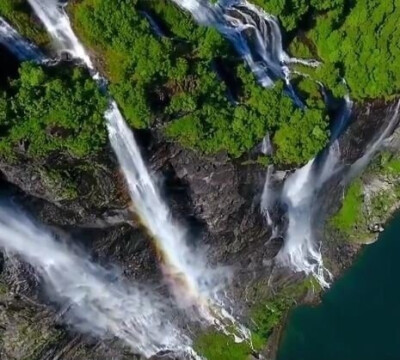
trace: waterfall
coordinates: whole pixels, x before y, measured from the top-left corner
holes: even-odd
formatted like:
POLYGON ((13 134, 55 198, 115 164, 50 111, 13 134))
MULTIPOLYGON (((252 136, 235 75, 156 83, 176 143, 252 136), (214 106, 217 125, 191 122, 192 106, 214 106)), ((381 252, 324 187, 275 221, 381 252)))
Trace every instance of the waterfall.
POLYGON ((106 114, 107 123, 111 144, 116 154, 128 185, 133 204, 144 225, 148 229, 158 248, 164 256, 165 270, 169 279, 183 287, 174 288, 179 292, 178 297, 180 301, 196 302, 199 295, 203 295, 207 298, 211 296, 210 290, 214 289, 222 279, 217 274, 206 266, 207 262, 205 254, 193 250, 187 243, 186 230, 173 220, 169 209, 163 200, 151 176, 147 170, 131 131, 126 124, 118 110, 114 101, 106 114))
POLYGON ((273 151, 272 143, 271 142, 269 133, 267 133, 263 139, 261 145, 261 153, 265 155, 272 155, 273 151))
POLYGON ((87 67, 92 70, 94 67, 90 58, 83 46, 77 38, 72 29, 69 18, 65 11, 65 4, 61 4, 58 0, 28 0, 29 3, 50 34, 59 50, 67 53, 74 58, 82 60, 87 67))
POLYGON ((272 225, 272 220, 270 216, 269 210, 271 202, 270 182, 271 178, 271 174, 273 170, 273 166, 269 165, 267 169, 266 178, 264 185, 263 190, 261 197, 260 206, 261 212, 265 217, 267 219, 267 223, 268 225, 272 225))
POLYGON ((0 16, 0 43, 6 47, 21 61, 34 60, 40 63, 47 61, 43 53, 33 44, 29 42, 25 39, 10 25, 2 18, 0 16))
POLYGON ((203 25, 215 28, 229 40, 230 40, 238 52, 244 59, 260 83, 264 87, 268 87, 273 85, 274 80, 279 78, 284 79, 292 96, 297 103, 301 102, 297 98, 290 84, 290 71, 287 64, 294 63, 301 63, 305 65, 316 67, 320 64, 314 60, 306 60, 291 58, 285 53, 282 47, 282 38, 281 33, 277 19, 272 15, 268 14, 261 9, 244 0, 225 0, 215 4, 211 3, 207 0, 173 0, 178 6, 191 13, 197 22, 203 25))
POLYGON ((312 171, 315 159, 312 159, 309 163, 289 176, 284 185, 282 197, 282 201, 287 205, 289 222, 284 244, 276 259, 278 263, 289 267, 298 272, 302 272, 315 275, 316 277, 323 286, 328 286, 323 273, 322 257, 314 242, 311 226, 311 212, 314 189, 314 179, 312 171))
POLYGON ((340 157, 340 151, 337 139, 344 129, 350 118, 353 101, 346 95, 341 109, 338 113, 332 133, 330 143, 326 150, 316 158, 323 164, 317 167, 315 158, 289 176, 284 184, 281 201, 287 206, 288 216, 288 226, 285 238, 284 245, 278 254, 276 259, 277 263, 288 267, 298 272, 303 272, 309 275, 314 275, 315 277, 323 287, 329 287, 329 282, 325 275, 331 276, 328 270, 324 267, 321 252, 313 233, 312 222, 312 218, 319 207, 319 200, 317 196, 320 191, 327 182, 330 179, 342 168, 339 163, 340 157))
POLYGON ((0 209, 0 247, 8 253, 19 256, 31 265, 44 283, 52 300, 58 303, 64 311, 62 317, 79 331, 106 338, 117 337, 137 352, 148 358, 163 350, 172 350, 182 354, 193 353, 190 347, 190 340, 175 326, 170 318, 170 305, 161 295, 157 295, 145 287, 133 286, 119 278, 119 274, 106 269, 90 261, 87 255, 67 243, 65 239, 58 239, 48 230, 37 225, 24 214, 3 206, 0 209))
POLYGON ((187 242, 187 232, 172 217, 170 210, 163 200, 153 179, 147 170, 132 132, 123 119, 114 101, 111 106, 105 115, 111 144, 117 157, 128 186, 133 205, 143 224, 147 228, 163 258, 162 263, 162 268, 164 275, 178 302, 183 308, 195 310, 192 314, 200 320, 212 325, 226 334, 234 335, 237 342, 249 339, 250 334, 232 315, 225 310, 225 300, 219 292, 221 285, 225 283, 230 274, 226 268, 213 269, 207 266, 206 254, 199 250, 195 251, 187 242))
MULTIPOLYGON (((105 114, 110 142, 118 159, 132 198, 133 205, 143 224, 149 232, 161 256, 163 273, 178 303, 189 310, 193 310, 198 320, 207 322, 228 333, 232 332, 241 339, 248 339, 248 331, 239 324, 225 309, 224 300, 220 294, 221 284, 225 283, 229 275, 227 269, 223 268, 213 269, 208 266, 206 254, 199 250, 195 251, 193 247, 188 244, 186 230, 179 225, 173 218, 144 162, 133 134, 127 125, 115 102, 110 99, 110 105, 105 114)), ((72 30, 69 19, 63 7, 58 4, 57 0, 28 0, 52 36, 63 50, 82 60, 93 73, 95 72, 92 62, 72 30)), ((96 73, 94 77, 101 85, 106 81, 96 73)))
MULTIPOLYGON (((353 103, 348 94, 343 98, 341 107, 338 111, 334 124, 333 128, 331 131, 330 142, 327 148, 322 153, 320 157, 322 161, 322 165, 319 171, 316 187, 319 190, 324 184, 327 181, 342 168, 339 164, 340 156, 340 149, 338 139, 345 129, 348 124, 349 120, 351 116, 353 105, 353 103)), ((325 96, 326 100, 328 98, 325 96)))

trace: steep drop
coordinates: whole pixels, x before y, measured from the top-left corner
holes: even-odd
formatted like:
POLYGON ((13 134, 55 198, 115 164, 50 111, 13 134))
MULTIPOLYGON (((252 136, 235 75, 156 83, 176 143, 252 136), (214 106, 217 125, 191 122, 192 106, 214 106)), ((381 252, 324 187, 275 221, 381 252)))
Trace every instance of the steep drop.
POLYGON ((24 214, 5 207, 0 207, 0 245, 7 253, 21 256, 26 261, 33 266, 44 282, 51 299, 67 310, 63 315, 64 319, 80 331, 105 338, 116 337, 122 340, 135 351, 147 357, 152 356, 163 350, 172 350, 178 353, 192 353, 189 339, 179 331, 170 318, 170 304, 164 299, 146 287, 133 286, 119 279, 119 275, 91 262, 86 255, 63 240, 59 240, 47 230, 38 226, 24 214))
POLYGON ((311 160, 303 167, 297 170, 287 178, 284 184, 281 200, 287 207, 288 221, 288 226, 283 247, 278 254, 276 259, 279 264, 292 268, 295 271, 314 275, 319 282, 324 287, 329 287, 330 272, 324 267, 319 245, 316 241, 312 225, 312 219, 315 213, 318 209, 320 199, 317 196, 320 191, 330 178, 332 178, 341 167, 340 161, 340 151, 337 138, 341 133, 346 125, 351 115, 352 103, 350 99, 346 97, 335 121, 329 146, 316 158, 311 160), (317 158, 320 166, 315 166, 317 158))
POLYGON ((283 49, 282 44, 282 37, 278 21, 273 15, 267 13, 260 8, 244 0, 228 0, 220 1, 215 4, 207 0, 173 0, 178 6, 191 13, 197 22, 203 25, 215 28, 228 39, 234 46, 236 50, 244 59, 262 86, 267 87, 272 86, 276 79, 284 79, 292 96, 298 101, 290 84, 290 71, 288 65, 291 63, 300 63, 314 67, 320 64, 314 60, 304 60, 289 57, 283 49))
MULTIPOLYGON (((233 324, 237 325, 238 333, 242 339, 247 337, 247 331, 239 326, 231 315, 225 311, 219 292, 229 274, 222 268, 215 270, 209 267, 205 253, 200 249, 194 249, 187 241, 186 231, 172 217, 170 211, 163 200, 154 180, 146 167, 133 134, 127 125, 115 102, 110 99, 110 105, 105 115, 111 144, 120 164, 129 189, 134 208, 151 235, 161 255, 163 272, 179 304, 189 309, 194 309, 198 319, 216 325, 224 331, 233 324)), ((71 28, 70 22, 64 8, 55 0, 28 0, 50 34, 61 47, 62 51, 68 52, 85 63, 88 68, 92 70, 93 76, 102 85, 107 81, 96 73, 93 64, 71 28)))

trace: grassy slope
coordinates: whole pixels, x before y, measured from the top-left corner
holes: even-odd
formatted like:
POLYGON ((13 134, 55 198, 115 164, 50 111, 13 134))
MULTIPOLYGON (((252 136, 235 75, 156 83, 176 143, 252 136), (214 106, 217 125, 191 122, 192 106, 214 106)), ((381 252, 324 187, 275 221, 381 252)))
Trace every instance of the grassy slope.
POLYGON ((250 312, 250 322, 249 327, 251 331, 251 337, 252 345, 246 342, 236 343, 233 337, 216 332, 212 330, 203 333, 195 340, 195 348, 198 353, 204 356, 209 360, 246 360, 255 351, 260 351, 264 348, 276 326, 280 324, 287 313, 294 305, 310 291, 318 291, 319 287, 315 280, 311 279, 307 279, 298 284, 289 286, 284 289, 278 294, 271 297, 261 297, 252 308, 250 312))
POLYGON ((342 205, 338 213, 331 218, 330 225, 341 232, 347 240, 360 243, 372 241, 376 235, 370 231, 369 226, 377 224, 384 224, 393 211, 397 208, 400 203, 400 161, 399 154, 392 154, 388 152, 384 152, 378 156, 361 177, 353 182, 348 188, 345 194, 342 205))

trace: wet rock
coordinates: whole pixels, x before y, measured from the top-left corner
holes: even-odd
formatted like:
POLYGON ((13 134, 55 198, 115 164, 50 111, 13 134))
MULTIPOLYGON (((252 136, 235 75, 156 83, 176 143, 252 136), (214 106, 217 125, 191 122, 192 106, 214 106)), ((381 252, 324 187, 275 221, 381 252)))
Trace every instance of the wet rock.
POLYGON ((343 159, 346 164, 351 164, 363 155, 368 146, 382 131, 387 125, 390 120, 397 102, 398 101, 390 101, 376 100, 369 103, 358 103, 354 104, 350 125, 348 128, 339 140, 342 161, 343 159))
MULTIPOLYGON (((157 178, 162 192, 175 218, 188 228, 188 240, 195 246, 207 247, 210 263, 231 265, 235 274, 232 285, 235 303, 245 302, 257 282, 263 281, 267 292, 270 287, 276 290, 303 277, 275 266, 274 258, 281 248, 286 225, 285 210, 277 200, 269 211, 277 227, 274 234, 259 209, 260 196, 265 182, 266 168, 256 164, 245 164, 222 153, 215 156, 205 156, 168 142, 155 131, 151 133, 139 133, 144 156, 157 178)), ((8 191, 14 200, 43 222, 71 235, 69 239, 85 249, 95 261, 104 265, 117 264, 130 281, 162 281, 156 253, 147 234, 141 227, 131 209, 129 196, 112 152, 106 151, 94 158, 80 161, 61 154, 54 154, 47 159, 34 161, 25 156, 23 146, 17 163, 0 161, 0 168, 8 191)), ((40 356, 33 359, 53 359, 59 357, 66 359, 131 359, 136 357, 115 340, 103 341, 76 334, 73 329, 63 326, 57 314, 57 308, 43 300, 38 279, 25 263, 13 268, 8 259, 2 263, 0 283, 6 286, 6 298, 0 298, 0 313, 8 329, 14 329, 24 322, 37 333, 48 334, 57 341, 40 345, 40 356), (29 318, 30 314, 38 314, 46 320, 38 328, 33 321, 22 320, 29 318), (22 309, 13 319, 16 309, 22 309)), ((344 161, 349 164, 361 155, 370 140, 381 127, 382 112, 387 112, 390 105, 382 102, 375 102, 367 107, 356 106, 353 122, 340 141, 344 161)), ((338 234, 329 234, 330 238, 324 240, 323 253, 338 274, 351 264, 360 247, 339 240, 338 234)), ((342 191, 339 173, 324 191, 324 201, 318 212, 328 214, 339 207, 342 191)), ((7 355, 0 353, 1 357, 8 360, 29 355, 28 346, 10 343, 7 355)), ((274 192, 279 194, 287 172, 279 171, 274 173, 271 185, 274 192)), ((319 238, 323 238, 323 222, 315 215, 315 225, 319 238)), ((380 223, 372 223, 375 230, 381 231, 380 223)), ((162 354, 162 359, 171 354, 162 354)))

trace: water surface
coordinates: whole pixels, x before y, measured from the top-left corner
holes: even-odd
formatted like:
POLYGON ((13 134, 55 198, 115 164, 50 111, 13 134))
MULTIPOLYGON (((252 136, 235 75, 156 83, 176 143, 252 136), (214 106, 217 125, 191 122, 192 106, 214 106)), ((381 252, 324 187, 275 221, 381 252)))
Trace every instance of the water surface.
POLYGON ((278 355, 278 360, 400 360, 400 214, 397 214, 380 237, 378 242, 365 248, 358 260, 354 265, 324 296, 321 304, 316 307, 301 307, 293 311, 289 320, 278 355))

